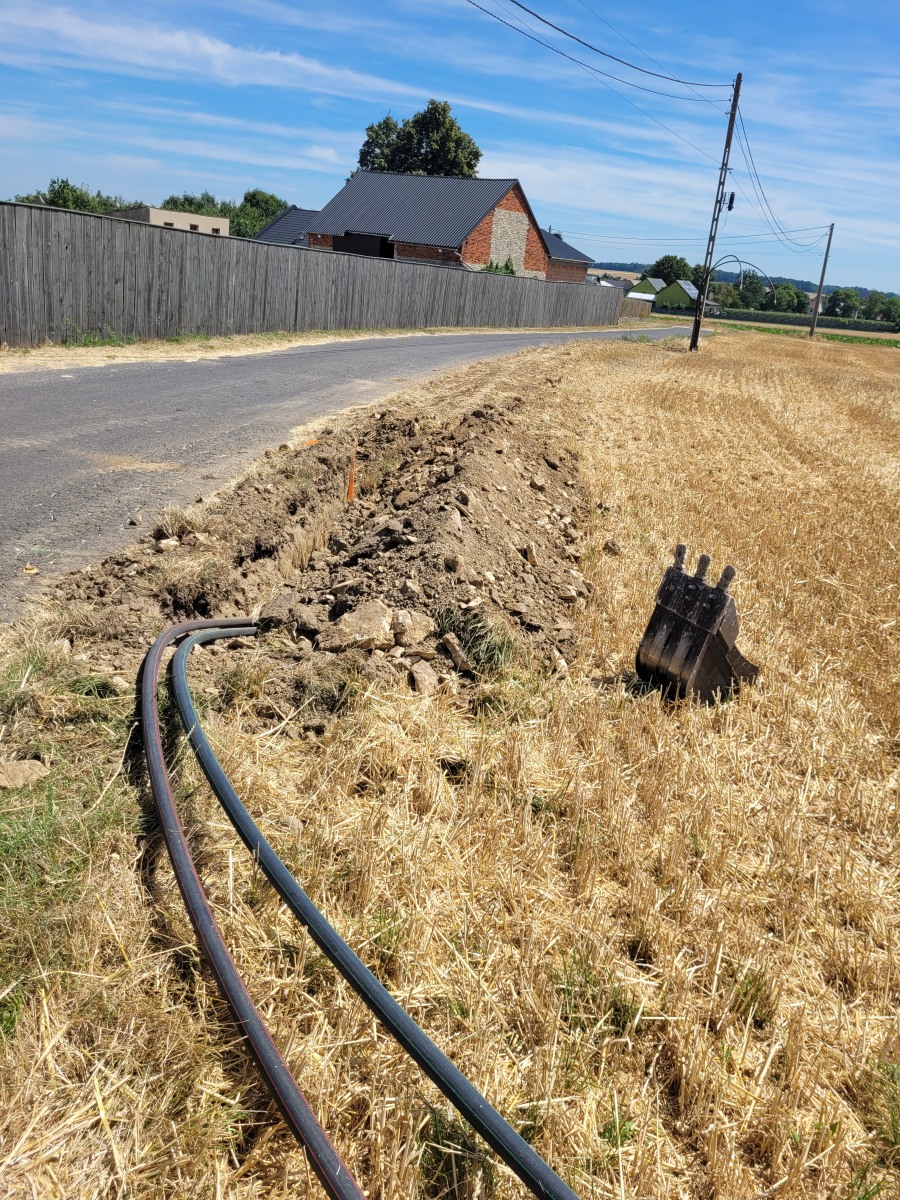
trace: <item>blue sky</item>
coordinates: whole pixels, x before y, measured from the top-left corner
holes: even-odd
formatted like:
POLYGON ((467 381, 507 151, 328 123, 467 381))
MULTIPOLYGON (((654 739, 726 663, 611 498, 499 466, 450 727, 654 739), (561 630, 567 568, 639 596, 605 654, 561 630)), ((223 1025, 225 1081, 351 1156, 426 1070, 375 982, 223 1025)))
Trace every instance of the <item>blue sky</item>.
MULTIPOLYGON (((618 96, 585 70, 499 24, 462 0, 336 0, 332 3, 166 0, 138 7, 86 1, 77 7, 0 1, 0 197, 31 191, 57 176, 153 204, 172 192, 203 190, 238 198, 247 187, 261 186, 305 207, 319 207, 337 191, 355 163, 366 125, 386 113, 407 117, 431 97, 451 100, 456 117, 484 150, 480 175, 520 178, 538 217, 602 260, 648 261, 670 248, 694 262, 702 257, 725 128, 724 105, 660 97, 612 82, 618 96)), ((586 40, 634 62, 697 82, 729 82, 739 69, 745 74, 741 107, 753 157, 771 207, 786 230, 837 223, 828 281, 900 291, 900 7, 895 0, 763 0, 751 5, 716 2, 528 0, 528 5, 586 40)), ((769 233, 738 147, 732 157, 737 202, 725 225, 718 253, 737 252, 770 273, 817 279, 822 249, 793 254, 769 233)), ((695 94, 604 60, 541 27, 506 0, 479 0, 503 19, 526 25, 597 68, 683 97, 695 94)), ((727 88, 702 94, 728 99, 727 88)))

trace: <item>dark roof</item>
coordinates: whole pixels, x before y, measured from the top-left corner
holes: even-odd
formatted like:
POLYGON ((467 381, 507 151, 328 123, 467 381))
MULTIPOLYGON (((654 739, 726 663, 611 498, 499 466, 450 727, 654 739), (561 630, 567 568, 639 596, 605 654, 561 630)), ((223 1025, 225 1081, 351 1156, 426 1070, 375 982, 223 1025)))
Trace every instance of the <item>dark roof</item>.
POLYGON ((568 261, 585 262, 591 264, 594 258, 585 254, 566 242, 557 234, 541 228, 540 233, 545 247, 549 256, 553 259, 558 259, 568 261))
POLYGON ((517 183, 516 179, 475 179, 455 177, 416 176, 360 171, 324 207, 310 229, 317 233, 340 236, 350 233, 368 234, 411 243, 459 248, 468 235, 517 183))
POLYGON ((312 219, 318 215, 318 210, 307 210, 291 205, 263 229, 255 235, 253 240, 259 240, 269 243, 290 245, 295 244, 305 235, 312 219))

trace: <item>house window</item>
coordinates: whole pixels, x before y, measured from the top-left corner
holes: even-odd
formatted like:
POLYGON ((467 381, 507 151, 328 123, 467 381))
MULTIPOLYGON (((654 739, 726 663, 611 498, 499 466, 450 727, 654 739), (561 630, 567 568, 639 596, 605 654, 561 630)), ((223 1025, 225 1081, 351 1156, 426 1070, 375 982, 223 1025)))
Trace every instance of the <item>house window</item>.
POLYGON ((190 226, 189 227, 191 231, 199 231, 199 225, 197 224, 190 224, 190 226))
POLYGON ((173 228, 174 228, 174 223, 172 222, 164 222, 164 227, 173 228))
POLYGON ((220 233, 220 228, 212 228, 211 233, 215 235, 219 235, 220 233))

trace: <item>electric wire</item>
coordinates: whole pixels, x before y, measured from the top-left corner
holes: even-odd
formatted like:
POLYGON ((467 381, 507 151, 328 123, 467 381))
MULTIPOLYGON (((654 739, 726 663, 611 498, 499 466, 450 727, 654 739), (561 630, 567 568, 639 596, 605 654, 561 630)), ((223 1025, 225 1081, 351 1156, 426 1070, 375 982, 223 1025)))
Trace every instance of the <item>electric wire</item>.
MULTIPOLYGON (((514 31, 519 33, 545 48, 549 49, 592 74, 650 94, 669 99, 690 101, 695 98, 664 92, 638 84, 601 70, 565 52, 543 38, 529 27, 523 28, 508 21, 473 0, 468 0, 471 5, 514 31)), ((696 97, 697 101, 706 101, 706 97, 696 97)), ((501 7, 506 8, 500 0, 495 0, 501 7)))
POLYGON ((515 6, 550 28, 590 50, 602 56, 641 73, 689 87, 718 88, 725 88, 730 87, 731 83, 703 83, 695 81, 686 81, 668 73, 653 72, 607 52, 582 39, 550 21, 518 0, 509 0, 515 6))
MULTIPOLYGON (((167 781, 159 731, 155 686, 162 654, 167 646, 187 633, 171 662, 172 695, 190 744, 217 799, 256 863, 311 937, 392 1035, 539 1200, 578 1200, 573 1192, 456 1068, 359 959, 310 900, 265 838, 240 800, 217 759, 201 727, 187 681, 187 659, 194 646, 222 638, 256 633, 258 628, 243 621, 195 621, 167 630, 148 652, 142 689, 144 734, 147 757, 167 844, 178 853, 183 837, 167 781), (182 838, 167 834, 176 827, 182 838)), ((202 892, 185 843, 175 871, 184 897, 182 874, 202 892)), ((311 1129, 301 1133, 291 1124, 292 1130, 311 1155, 310 1145, 319 1148, 311 1129)), ((353 1190, 328 1192, 332 1196, 359 1198, 357 1184, 351 1180, 353 1190)), ((327 1190, 336 1186, 326 1169, 319 1176, 327 1190)), ((203 897, 207 918, 218 936, 210 910, 203 897)), ((279 1056, 278 1061, 299 1095, 289 1071, 279 1056)), ((194 924, 199 936, 206 927, 203 921, 194 924)), ((239 1022, 249 1035, 247 1022, 239 1017, 239 1022)), ((236 972, 223 942, 221 948, 236 972)), ((312 1116, 321 1137, 326 1136, 312 1116)), ((200 937, 206 951, 208 942, 200 937)), ((344 1173, 348 1170, 336 1159, 344 1173)))
MULTIPOLYGON (((468 4, 498 22, 549 50, 578 65, 603 86, 657 125, 710 161, 716 163, 717 159, 635 103, 605 81, 598 70, 569 55, 551 43, 541 38, 533 32, 511 23, 474 0, 465 0, 468 4)), ((640 85, 629 84, 635 87, 640 85)))
POLYGON ((749 155, 749 161, 748 165, 758 186, 762 202, 777 229, 786 234, 782 224, 777 218, 767 197, 754 160, 742 113, 738 106, 739 139, 743 153, 745 149, 745 163, 749 155))

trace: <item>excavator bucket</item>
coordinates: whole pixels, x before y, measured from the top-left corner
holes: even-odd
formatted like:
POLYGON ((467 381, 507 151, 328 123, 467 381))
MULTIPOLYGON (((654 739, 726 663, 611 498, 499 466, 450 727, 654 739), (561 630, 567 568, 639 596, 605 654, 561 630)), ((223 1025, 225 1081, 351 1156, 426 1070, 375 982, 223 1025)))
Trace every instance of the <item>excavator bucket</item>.
POLYGON ((736 574, 734 567, 726 566, 715 588, 705 581, 711 558, 701 554, 694 576, 687 574, 685 570, 686 545, 676 547, 674 564, 666 569, 656 600, 656 605, 636 655, 637 674, 642 680, 662 688, 671 699, 691 696, 707 703, 736 694, 742 683, 754 681, 760 669, 747 660, 735 647, 739 626, 735 602, 727 592, 736 574))

